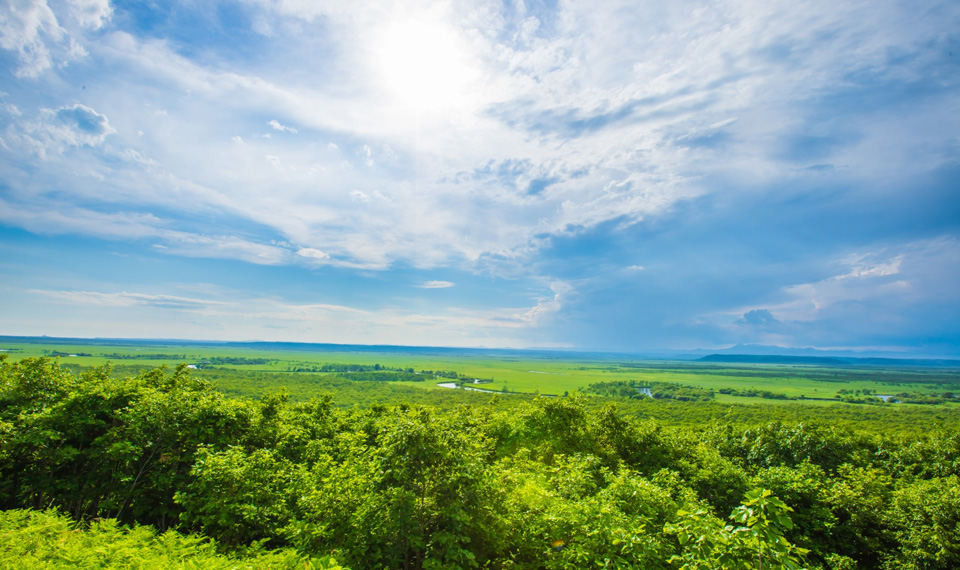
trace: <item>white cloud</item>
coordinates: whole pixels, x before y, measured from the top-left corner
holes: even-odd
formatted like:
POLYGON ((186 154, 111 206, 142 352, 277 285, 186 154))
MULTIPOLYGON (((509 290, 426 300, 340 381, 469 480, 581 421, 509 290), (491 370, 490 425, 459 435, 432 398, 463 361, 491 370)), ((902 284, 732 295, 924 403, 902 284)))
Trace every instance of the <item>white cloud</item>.
POLYGON ((822 312, 837 304, 852 301, 862 301, 889 296, 903 296, 910 293, 912 288, 909 276, 900 276, 900 268, 906 254, 901 254, 890 257, 884 257, 883 252, 865 254, 854 254, 840 261, 840 265, 846 268, 845 272, 817 282, 797 284, 785 288, 784 293, 794 299, 777 307, 777 313, 795 320, 809 320, 817 318, 822 312))
POLYGON ((556 281, 549 286, 554 293, 553 298, 547 299, 541 299, 536 305, 525 312, 513 315, 515 318, 525 323, 535 324, 539 324, 540 320, 561 310, 565 301, 574 291, 571 285, 560 281, 556 281))
POLYGON ((69 0, 67 6, 70 18, 62 20, 58 18, 46 0, 4 0, 0 5, 0 48, 17 52, 20 64, 15 74, 20 77, 35 78, 56 64, 61 65, 85 56, 87 52, 81 44, 83 30, 98 30, 111 18, 112 10, 107 0, 69 0))
MULTIPOLYGON (((833 276, 813 282, 793 284, 782 289, 783 302, 764 305, 740 307, 722 314, 727 318, 757 311, 765 311, 775 314, 781 321, 809 322, 827 317, 839 306, 852 303, 877 303, 883 301, 886 307, 898 307, 931 299, 960 298, 960 294, 951 283, 960 277, 960 245, 955 238, 945 237, 897 245, 880 251, 847 255, 837 261, 838 272, 833 276)), ((862 315, 865 323, 869 315, 862 315)))
POLYGON ((346 306, 330 304, 294 304, 264 299, 250 301, 255 310, 244 316, 250 319, 263 319, 285 321, 301 321, 313 323, 326 322, 334 323, 339 320, 348 319, 368 318, 373 316, 370 312, 346 306))
POLYGON ((21 64, 15 73, 21 77, 36 77, 52 65, 52 55, 47 43, 60 44, 67 33, 59 24, 55 15, 44 0, 6 0, 0 10, 0 48, 17 52, 21 64))
POLYGON ((259 265, 281 265, 291 263, 292 259, 291 253, 289 249, 268 244, 254 242, 238 237, 229 235, 211 236, 183 233, 162 232, 168 253, 190 257, 237 259, 259 265))
POLYGON ((26 292, 54 298, 68 303, 80 305, 92 305, 118 307, 145 306, 164 309, 189 310, 200 310, 225 304, 221 302, 181 297, 176 296, 122 292, 112 293, 106 293, 83 291, 70 291, 38 290, 34 289, 26 292))
POLYGON ((116 132, 110 125, 107 117, 82 104, 75 104, 71 106, 60 107, 54 114, 55 119, 66 129, 68 134, 63 138, 75 146, 85 145, 94 146, 102 144, 107 136, 116 132))
POLYGON ((93 30, 98 30, 108 22, 112 17, 113 9, 109 0, 69 0, 71 12, 76 21, 83 27, 93 30))
POLYGON ((275 170, 282 171, 284 170, 284 166, 281 160, 278 156, 272 155, 266 155, 265 158, 266 160, 275 170))
POLYGON ((435 280, 431 281, 426 281, 416 286, 422 288, 430 289, 445 288, 449 288, 455 286, 455 283, 447 281, 435 280))
POLYGON ((317 249, 311 248, 301 248, 297 250, 297 255, 307 258, 321 260, 330 258, 329 254, 323 251, 317 249))
MULTIPOLYGON (((111 292, 53 289, 29 289, 27 295, 47 297, 57 302, 56 321, 47 322, 32 315, 33 327, 42 322, 47 334, 70 336, 119 334, 156 338, 215 338, 221 340, 287 340, 301 338, 311 342, 359 343, 382 343, 404 345, 522 347, 529 346, 532 330, 537 323, 521 317, 526 311, 514 308, 480 310, 453 308, 430 314, 409 311, 400 307, 388 307, 372 310, 334 303, 292 303, 278 298, 246 295, 236 291, 200 285, 180 284, 179 289, 189 292, 184 296, 130 291, 111 292), (92 309, 98 317, 94 323, 84 318, 92 309), (77 326, 87 326, 82 332, 77 326)), ((538 346, 557 345, 549 340, 537 341, 538 346)), ((12 319, 19 319, 19 313, 7 315, 12 319)))
POLYGON ((881 261, 876 260, 876 255, 864 254, 851 256, 843 262, 851 266, 851 271, 846 274, 837 276, 836 279, 859 279, 895 275, 900 273, 900 267, 904 259, 903 254, 881 261))
POLYGON ((106 213, 74 206, 56 207, 52 204, 25 205, 12 202, 0 197, 0 219, 3 223, 42 235, 57 235, 72 234, 89 235, 112 239, 138 239, 159 236, 162 232, 162 220, 151 214, 133 213, 106 213))
POLYGON ((28 119, 8 127, 2 138, 4 144, 17 146, 19 150, 27 150, 42 159, 47 158, 48 154, 59 154, 71 147, 100 147, 109 135, 116 133, 106 116, 87 106, 78 103, 55 109, 42 108, 33 120, 28 119))
POLYGON ((283 132, 289 132, 295 134, 298 132, 296 128, 280 124, 277 120, 272 120, 266 123, 275 130, 283 132))
MULTIPOLYGON (((317 341, 350 342, 370 342, 373 337, 378 342, 403 345, 484 346, 503 346, 524 347, 529 343, 530 333, 536 322, 521 317, 526 311, 510 308, 479 310, 452 308, 429 314, 413 312, 398 308, 387 308, 376 310, 364 310, 338 305, 300 305, 261 299, 245 301, 244 305, 251 308, 244 312, 244 319, 271 320, 288 323, 298 322, 310 327, 318 334, 317 341)), ((545 340, 542 346, 553 344, 545 340)))
POLYGON ((119 240, 160 240, 154 246, 169 254, 190 257, 236 259, 260 265, 278 265, 296 263, 297 257, 289 248, 271 244, 254 242, 234 235, 205 235, 168 229, 169 221, 150 214, 122 212, 117 213, 103 212, 71 206, 67 208, 62 207, 26 206, 0 198, 0 222, 43 235, 60 235, 79 234, 119 240))

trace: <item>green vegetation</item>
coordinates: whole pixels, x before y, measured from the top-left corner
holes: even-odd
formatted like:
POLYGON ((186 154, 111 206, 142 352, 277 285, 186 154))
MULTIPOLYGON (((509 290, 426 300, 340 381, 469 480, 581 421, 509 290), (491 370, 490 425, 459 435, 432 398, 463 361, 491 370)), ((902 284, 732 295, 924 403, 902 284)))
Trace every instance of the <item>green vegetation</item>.
POLYGON ((591 384, 584 391, 586 392, 605 396, 638 399, 648 397, 656 399, 669 399, 681 401, 708 401, 714 398, 714 391, 685 385, 661 382, 647 382, 632 380, 625 381, 618 380, 607 382, 591 384))
MULTIPOLYGON (((584 391, 591 385, 616 381, 634 382, 638 386, 650 386, 655 383, 674 384, 713 392, 715 401, 727 404, 748 402, 759 399, 772 404, 799 402, 813 406, 831 405, 844 400, 873 404, 877 397, 863 398, 867 394, 887 395, 908 394, 910 402, 948 406, 960 402, 960 369, 940 366, 929 368, 910 366, 846 365, 839 367, 820 364, 783 364, 695 361, 626 361, 622 356, 482 351, 416 351, 397 348, 372 350, 336 348, 312 351, 298 344, 281 349, 269 344, 243 346, 133 342, 126 344, 96 341, 65 343, 0 337, 0 350, 18 358, 61 355, 61 364, 78 372, 113 361, 118 375, 131 375, 164 364, 171 366, 186 364, 202 369, 206 376, 230 370, 269 374, 306 374, 380 371, 413 372, 456 380, 489 379, 482 387, 496 392, 556 394, 584 391), (774 399, 756 396, 765 393, 778 396, 774 399)), ((234 394, 239 393, 236 386, 217 383, 220 388, 234 394)), ((420 388, 436 389, 436 383, 427 381, 418 384, 420 388)), ((243 394, 256 397, 263 392, 243 394)))
MULTIPOLYGON (((769 399, 779 399, 781 400, 792 399, 784 393, 776 393, 765 390, 749 389, 721 388, 718 391, 719 393, 742 397, 755 397, 769 399)), ((883 400, 877 400, 878 402, 883 400)))
POLYGON ((416 373, 403 371, 399 372, 389 371, 351 372, 337 374, 339 377, 348 379, 354 381, 394 382, 422 382, 426 379, 426 375, 421 375, 416 373))
MULTIPOLYGON (((105 367, 84 368, 80 375, 46 358, 0 358, 0 508, 7 511, 0 520, 0 561, 12 568, 22 559, 53 567, 66 559, 76 567, 122 567, 135 558, 145 567, 349 567, 355 570, 389 568, 579 569, 588 567, 662 569, 946 569, 960 566, 960 414, 956 405, 813 405, 800 401, 750 405, 644 397, 620 397, 618 389, 654 386, 618 373, 610 395, 556 397, 506 396, 432 387, 435 381, 356 381, 355 374, 412 374, 394 360, 390 370, 307 374, 226 368, 190 373, 185 365, 124 375, 105 367), (227 396, 217 385, 260 397, 227 396), (287 383, 290 393, 266 390, 287 383)), ((431 368, 467 370, 463 361, 431 368)), ((674 387, 674 395, 695 385, 674 387)))
POLYGON ((67 516, 51 511, 9 510, 0 513, 0 569, 42 568, 47 570, 104 569, 184 570, 189 569, 218 570, 342 570, 333 558, 312 559, 290 550, 265 551, 255 548, 231 555, 218 554, 214 541, 197 536, 185 536, 171 530, 158 535, 151 527, 137 526, 130 528, 120 526, 112 519, 98 520, 89 525, 78 524, 67 516))

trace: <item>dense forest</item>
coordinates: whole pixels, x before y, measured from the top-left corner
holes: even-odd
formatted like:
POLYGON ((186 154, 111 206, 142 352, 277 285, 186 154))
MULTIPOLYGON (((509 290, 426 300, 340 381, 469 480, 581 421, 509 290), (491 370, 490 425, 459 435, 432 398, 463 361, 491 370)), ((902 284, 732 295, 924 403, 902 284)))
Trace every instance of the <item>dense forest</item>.
MULTIPOLYGON (((228 396, 182 366, 174 370, 158 368, 119 378, 104 366, 76 374, 43 357, 12 363, 0 354, 0 508, 0 564, 28 561, 38 567, 119 567, 136 558, 142 567, 422 569, 428 568, 555 569, 608 568, 667 569, 950 569, 960 567, 960 439, 954 423, 936 415, 864 406, 835 406, 823 413, 828 420, 785 421, 793 408, 774 406, 718 410, 717 404, 633 398, 635 387, 628 386, 627 396, 522 397, 436 390, 441 406, 396 397, 418 391, 388 382, 393 403, 341 406, 330 395, 297 400, 282 392, 254 398, 228 396), (702 414, 696 422, 652 420, 656 414, 702 414), (849 408, 868 415, 865 422, 836 421, 849 408), (921 418, 926 422, 914 432, 889 428, 921 418)), ((381 382, 353 380, 348 373, 331 381, 368 387, 381 382)))

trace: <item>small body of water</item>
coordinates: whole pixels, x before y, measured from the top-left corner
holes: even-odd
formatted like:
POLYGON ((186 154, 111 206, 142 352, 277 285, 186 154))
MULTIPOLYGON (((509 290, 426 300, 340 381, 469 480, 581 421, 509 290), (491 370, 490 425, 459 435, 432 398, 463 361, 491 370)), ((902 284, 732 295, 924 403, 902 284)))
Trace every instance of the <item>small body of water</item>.
MULTIPOLYGON (((505 393, 498 390, 485 389, 481 388, 477 388, 466 386, 461 389, 472 391, 508 395, 512 393, 505 393)), ((443 383, 438 383, 437 387, 457 389, 458 387, 456 383, 452 382, 445 382, 443 383)))
POLYGON ((636 388, 638 392, 651 398, 653 398, 652 392, 651 391, 649 387, 645 387, 639 388, 640 387, 636 388))

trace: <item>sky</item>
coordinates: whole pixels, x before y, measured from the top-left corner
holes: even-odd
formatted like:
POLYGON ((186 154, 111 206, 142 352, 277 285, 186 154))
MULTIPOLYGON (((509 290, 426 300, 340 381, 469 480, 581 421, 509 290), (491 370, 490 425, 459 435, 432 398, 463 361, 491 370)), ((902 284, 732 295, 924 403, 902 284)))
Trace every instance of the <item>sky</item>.
POLYGON ((506 1, 110 0, 0 0, 0 334, 561 349, 655 352, 753 344, 941 357, 960 356, 960 4, 953 0, 506 1))

